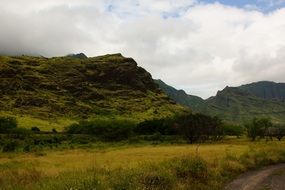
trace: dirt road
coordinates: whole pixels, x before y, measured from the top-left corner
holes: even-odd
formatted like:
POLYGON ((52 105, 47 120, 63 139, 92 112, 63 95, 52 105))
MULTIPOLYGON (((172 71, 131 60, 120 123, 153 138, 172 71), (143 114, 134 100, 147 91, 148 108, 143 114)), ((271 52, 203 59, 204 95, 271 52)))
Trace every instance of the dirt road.
POLYGON ((230 183, 225 187, 225 190, 285 190, 285 164, 277 164, 279 165, 268 166, 256 171, 251 171, 241 175, 241 176, 236 179, 230 183))

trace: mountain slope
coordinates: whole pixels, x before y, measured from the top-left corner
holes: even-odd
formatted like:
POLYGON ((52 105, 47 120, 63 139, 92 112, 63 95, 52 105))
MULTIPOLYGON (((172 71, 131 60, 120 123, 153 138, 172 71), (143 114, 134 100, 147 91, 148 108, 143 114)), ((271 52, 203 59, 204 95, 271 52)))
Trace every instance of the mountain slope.
POLYGON ((179 113, 185 110, 181 106, 177 105, 164 94, 153 81, 151 75, 137 64, 132 58, 126 58, 119 54, 110 55, 88 58, 83 54, 62 57, 48 58, 41 57, 19 56, 14 57, 4 56, 0 56, 0 114, 3 115, 7 114, 16 116, 20 118, 24 117, 28 117, 33 119, 48 120, 52 122, 59 118, 71 118, 76 120, 84 118, 105 117, 109 118, 116 117, 125 117, 137 120, 158 117, 163 117, 179 113))
POLYGON ((204 100, 188 95, 183 91, 179 91, 170 86, 167 85, 162 82, 157 82, 162 90, 171 98, 182 105, 189 107, 195 112, 200 112, 219 117, 229 122, 241 123, 250 119, 254 117, 269 117, 275 122, 281 123, 285 123, 285 104, 284 99, 285 83, 263 82, 258 82, 240 86, 238 87, 227 87, 222 90, 217 92, 216 96, 214 96, 208 99, 204 100))
POLYGON ((261 98, 269 100, 285 101, 285 83, 278 83, 267 81, 260 81, 262 82, 258 82, 240 86, 239 88, 247 91, 253 95, 254 95, 261 98))
POLYGON ((213 97, 206 100, 206 104, 207 104, 205 112, 211 115, 216 115, 228 121, 235 122, 243 122, 248 120, 254 117, 267 117, 271 118, 274 122, 285 123, 285 106, 284 102, 264 99, 254 95, 249 91, 243 89, 239 87, 226 87, 226 88, 218 92, 216 96, 213 97))
POLYGON ((154 80, 156 84, 158 84, 161 89, 172 99, 178 103, 180 104, 188 107, 195 111, 201 110, 205 107, 204 106, 205 103, 203 99, 197 96, 189 95, 183 90, 178 90, 168 85, 161 80, 157 79, 159 80, 154 80))

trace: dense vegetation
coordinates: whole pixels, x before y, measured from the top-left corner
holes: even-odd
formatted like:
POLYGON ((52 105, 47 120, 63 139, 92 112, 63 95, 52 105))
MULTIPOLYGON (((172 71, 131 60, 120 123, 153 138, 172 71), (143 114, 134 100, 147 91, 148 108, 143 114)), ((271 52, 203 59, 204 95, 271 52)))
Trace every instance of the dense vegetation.
POLYGON ((29 129, 18 127, 16 119, 11 117, 0 117, 0 149, 3 152, 31 152, 45 149, 70 148, 76 146, 86 145, 99 142, 114 142, 141 143, 145 142, 158 143, 200 143, 221 141, 226 136, 235 136, 240 137, 246 134, 253 140, 265 138, 268 140, 278 139, 280 141, 285 135, 285 126, 273 124, 269 119, 263 118, 254 118, 251 122, 247 122, 244 126, 233 125, 224 123, 218 118, 200 114, 190 114, 190 113, 167 119, 159 119, 147 120, 137 123, 130 120, 115 119, 111 120, 107 119, 103 119, 83 120, 65 127, 64 131, 59 133, 54 129, 50 131, 42 131, 36 127, 29 129))
POLYGON ((137 142, 141 140, 146 141, 160 141, 177 142, 186 140, 189 143, 221 140, 224 135, 224 132, 222 123, 219 119, 200 114, 190 114, 170 119, 157 119, 144 121, 137 124, 129 120, 121 120, 117 119, 109 120, 105 119, 83 120, 66 127, 64 132, 59 133, 55 130, 49 131, 40 131, 38 127, 33 127, 29 130, 18 127, 15 118, 7 117, 0 117, 0 143, 3 152, 14 151, 29 151, 36 150, 40 148, 53 148, 58 146, 67 145, 87 144, 100 141, 107 142, 115 142, 122 141, 137 142))

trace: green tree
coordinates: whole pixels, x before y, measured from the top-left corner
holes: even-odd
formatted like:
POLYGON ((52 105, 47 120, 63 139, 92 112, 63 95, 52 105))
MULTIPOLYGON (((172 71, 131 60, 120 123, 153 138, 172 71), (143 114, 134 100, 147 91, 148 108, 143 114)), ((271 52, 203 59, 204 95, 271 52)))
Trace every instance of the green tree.
POLYGON ((178 123, 181 134, 191 143, 208 140, 218 140, 222 138, 223 136, 222 121, 217 117, 212 117, 202 114, 190 114, 182 116, 178 119, 178 123))
POLYGON ((253 118, 250 122, 245 124, 246 130, 247 128, 248 137, 251 138, 252 141, 255 141, 257 137, 264 138, 268 129, 273 126, 273 125, 270 119, 268 118, 253 118))
POLYGON ((274 126, 268 128, 266 132, 266 136, 270 138, 272 141, 274 136, 276 138, 280 141, 285 135, 285 126, 281 125, 276 125, 277 124, 273 125, 274 126))
POLYGON ((224 123, 223 128, 225 135, 234 136, 238 136, 236 137, 242 136, 245 132, 245 128, 241 125, 225 124, 224 123))

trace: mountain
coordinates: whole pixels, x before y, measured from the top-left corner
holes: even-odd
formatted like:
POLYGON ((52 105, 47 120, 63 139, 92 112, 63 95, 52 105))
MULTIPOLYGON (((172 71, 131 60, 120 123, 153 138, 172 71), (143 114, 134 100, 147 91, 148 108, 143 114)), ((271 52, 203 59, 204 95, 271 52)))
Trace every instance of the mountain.
MULTIPOLYGON (((254 117, 269 117, 275 122, 281 123, 285 123, 285 103, 282 101, 274 99, 268 99, 257 96, 250 90, 245 89, 244 86, 248 85, 244 85, 239 87, 227 87, 221 91, 218 91, 217 95, 206 100, 206 105, 207 103, 206 109, 203 111, 211 115, 216 115, 228 121, 235 122, 243 122, 248 120, 254 117)), ((260 83, 254 83, 258 85, 260 83)), ((267 90, 267 87, 263 88, 267 90)))
POLYGON ((258 82, 240 86, 239 88, 249 92, 251 94, 264 99, 270 100, 285 101, 285 83, 278 83, 267 81, 260 81, 262 82, 258 82))
POLYGON ((66 56, 68 57, 82 59, 87 59, 88 57, 83 53, 79 53, 77 54, 70 54, 66 56))
POLYGON ((285 104, 284 100, 285 94, 285 83, 277 83, 265 81, 261 81, 236 87, 226 87, 222 90, 217 92, 216 96, 211 97, 205 100, 203 100, 198 97, 193 98, 191 95, 187 95, 184 91, 174 89, 173 87, 167 85, 162 82, 157 82, 162 90, 171 98, 175 101, 180 104, 188 107, 195 112, 199 112, 219 117, 229 122, 240 123, 247 121, 254 117, 270 117, 274 122, 281 123, 285 123, 285 104))
POLYGON ((158 84, 161 89, 172 99, 178 103, 184 106, 189 107, 193 110, 197 111, 198 110, 202 109, 204 107, 205 101, 201 98, 197 96, 189 95, 183 90, 178 90, 168 85, 161 80, 157 79, 159 80, 154 80, 155 83, 158 84))
POLYGON ((21 125, 34 125, 45 128, 48 124, 57 126, 69 123, 75 120, 100 117, 111 118, 118 117, 139 120, 164 117, 185 111, 185 109, 169 99, 167 95, 160 90, 153 80, 150 74, 142 68, 131 58, 126 58, 119 54, 108 55, 88 58, 83 54, 78 54, 62 57, 47 58, 43 57, 19 56, 0 56, 0 115, 11 115, 17 117, 21 125))

